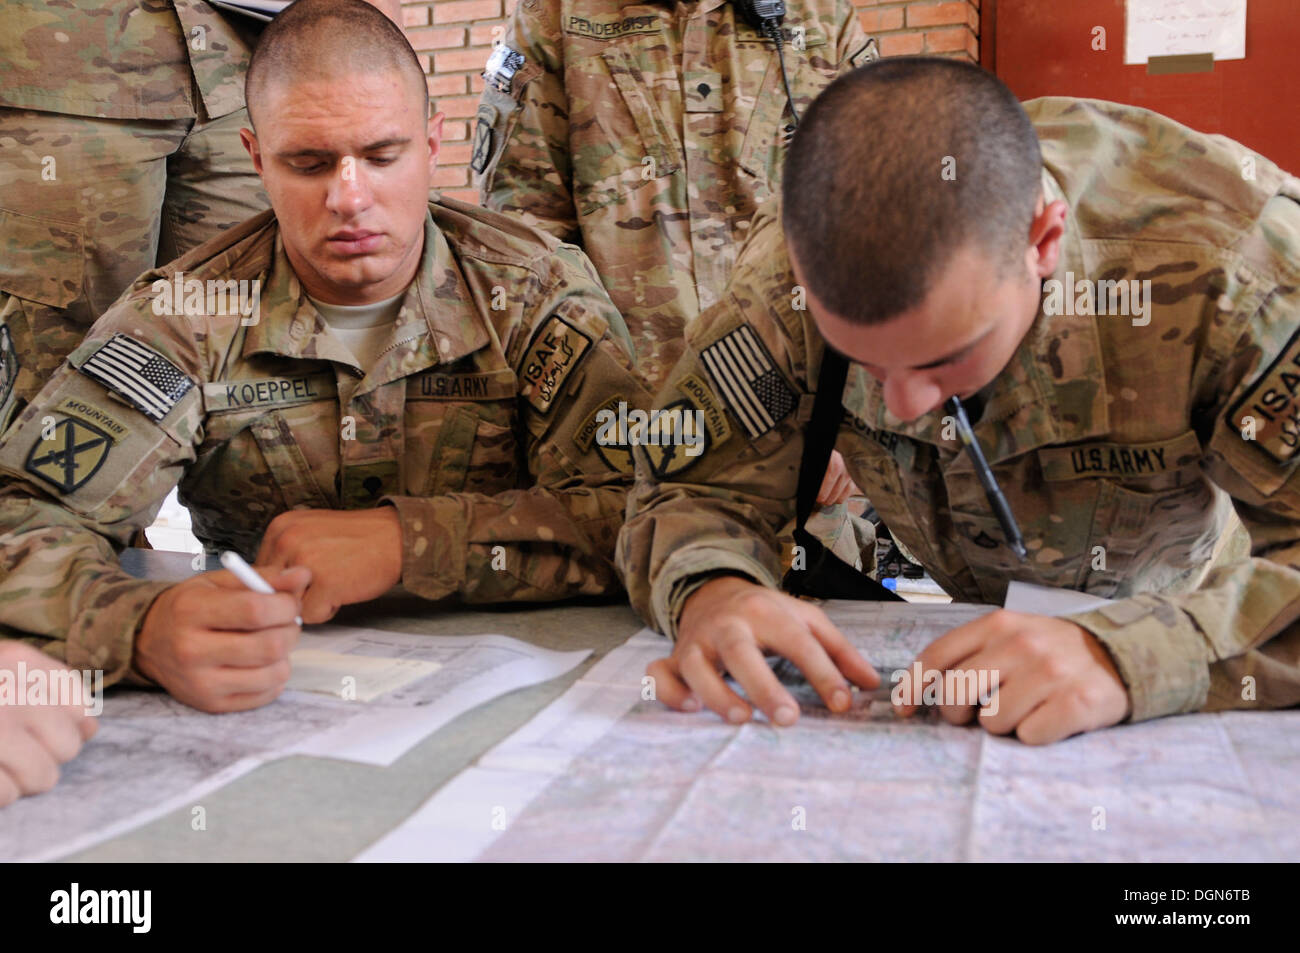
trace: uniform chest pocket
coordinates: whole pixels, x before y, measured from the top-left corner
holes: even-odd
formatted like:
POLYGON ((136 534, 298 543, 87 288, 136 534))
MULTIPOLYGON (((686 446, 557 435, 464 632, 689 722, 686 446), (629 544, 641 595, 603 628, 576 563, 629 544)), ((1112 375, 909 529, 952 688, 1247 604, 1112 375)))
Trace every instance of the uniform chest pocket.
POLYGON ((584 102, 571 95, 570 131, 575 201, 579 214, 587 214, 624 200, 629 193, 680 169, 682 162, 677 135, 665 120, 639 60, 625 48, 609 46, 597 57, 573 65, 580 71, 587 70, 598 76, 607 71, 620 96, 584 102))
MULTIPOLYGON (((414 423, 415 433, 423 435, 415 440, 427 448, 428 457, 413 453, 412 429, 408 426, 408 457, 413 462, 418 459, 428 460, 423 467, 410 475, 406 483, 412 492, 433 496, 457 492, 495 493, 520 486, 518 446, 508 407, 500 403, 423 405, 423 416, 436 418, 414 423)), ((420 404, 415 404, 417 414, 421 413, 420 404)))
POLYGON ((286 408, 262 408, 208 414, 195 461, 180 484, 182 498, 190 508, 196 534, 206 540, 226 541, 242 552, 255 552, 264 527, 279 513, 296 508, 336 508, 339 504, 325 488, 332 487, 338 468, 338 410, 334 401, 323 401, 286 408))
MULTIPOLYGON (((790 115, 780 67, 774 50, 770 50, 768 65, 754 99, 754 108, 750 114, 739 159, 739 166, 765 186, 766 191, 756 193, 755 202, 759 203, 780 185, 781 173, 789 137, 794 132, 794 122, 790 115)), ((804 51, 787 48, 785 55, 796 107, 802 117, 811 101, 835 78, 835 66, 821 57, 833 52, 823 37, 809 35, 804 51)))

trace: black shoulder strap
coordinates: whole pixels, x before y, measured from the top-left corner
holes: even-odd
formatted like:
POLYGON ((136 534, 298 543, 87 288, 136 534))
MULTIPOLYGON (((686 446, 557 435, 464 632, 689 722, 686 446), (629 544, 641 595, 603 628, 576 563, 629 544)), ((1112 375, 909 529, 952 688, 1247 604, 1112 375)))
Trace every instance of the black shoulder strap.
POLYGON ((839 558, 806 530, 806 523, 811 514, 833 450, 843 412, 842 397, 847 377, 848 361, 843 355, 827 346, 824 351, 810 423, 806 430, 797 486, 795 543, 803 549, 806 561, 804 569, 790 568, 783 581, 783 588, 792 594, 824 598, 851 599, 869 601, 902 601, 899 596, 839 558))

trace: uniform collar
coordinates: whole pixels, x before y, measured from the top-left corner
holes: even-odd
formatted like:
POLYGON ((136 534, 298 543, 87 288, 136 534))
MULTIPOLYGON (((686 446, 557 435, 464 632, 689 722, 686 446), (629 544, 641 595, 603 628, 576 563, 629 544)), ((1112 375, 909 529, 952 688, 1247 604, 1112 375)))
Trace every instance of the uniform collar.
MULTIPOLYGON (((1104 364, 1095 316, 1046 315, 1040 312, 1006 367, 987 390, 987 402, 975 430, 990 463, 1008 459, 1045 445, 1074 443, 1109 431, 1104 364)), ((899 434, 927 443, 951 448, 953 442, 942 439, 944 411, 941 407, 909 423, 903 423, 886 410, 881 385, 861 368, 854 365, 846 389, 845 405, 863 407, 863 420, 874 429, 899 434)), ((1087 274, 1076 220, 1070 210, 1055 278, 1063 281, 1066 273, 1087 274)), ((1044 169, 1043 182, 1046 202, 1067 198, 1055 179, 1044 169)))
MULTIPOLYGON (((387 350, 383 351, 358 394, 440 363, 450 363, 490 343, 485 323, 473 312, 472 299, 451 247, 430 214, 426 214, 423 252, 416 278, 406 290, 387 350)), ((289 262, 277 228, 273 259, 260 300, 260 321, 248 328, 242 354, 270 353, 303 360, 329 360, 360 371, 350 351, 330 331, 327 323, 308 299, 289 262)))

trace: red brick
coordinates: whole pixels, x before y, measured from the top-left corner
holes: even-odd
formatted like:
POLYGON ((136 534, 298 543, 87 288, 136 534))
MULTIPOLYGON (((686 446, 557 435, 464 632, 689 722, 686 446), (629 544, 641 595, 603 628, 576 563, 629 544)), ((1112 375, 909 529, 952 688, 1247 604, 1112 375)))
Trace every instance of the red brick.
POLYGON ((444 97, 438 101, 438 110, 451 119, 458 119, 471 117, 475 115, 479 104, 479 96, 444 97))
POLYGON ((924 36, 919 33, 886 34, 878 38, 881 53, 882 57, 901 55, 920 54, 924 48, 924 36))
POLYGON ((978 58, 978 46, 973 35, 965 26, 938 30, 925 31, 925 53, 969 52, 973 57, 978 58))
POLYGON ((464 166, 454 166, 450 167, 438 167, 433 174, 431 181, 432 186, 437 188, 450 187, 462 187, 469 184, 468 168, 464 166))
POLYGON ((433 75, 427 78, 426 82, 430 96, 437 97, 452 95, 463 95, 466 91, 466 77, 462 74, 433 75))
POLYGON ((439 164, 448 166, 461 165, 467 165, 471 159, 473 150, 471 144, 445 144, 440 146, 438 157, 439 164))
POLYGON ((413 48, 419 51, 463 47, 465 42, 465 29, 461 27, 447 28, 407 29, 406 34, 413 48))
POLYGON ((435 4, 433 11, 434 23, 439 24, 498 18, 502 16, 502 0, 443 0, 435 4))
POLYGON ((469 78, 470 91, 474 93, 480 93, 485 89, 486 83, 481 74, 471 74, 469 78))
POLYGON ((430 9, 426 6, 404 6, 402 10, 403 21, 403 25, 407 27, 427 25, 430 21, 430 9))
POLYGON ((907 7, 906 21, 908 27, 922 27, 942 25, 967 24, 974 11, 964 0, 950 0, 950 2, 912 4, 907 7))
POLYGON ((865 10, 859 11, 859 19, 865 31, 870 35, 876 34, 880 32, 902 29, 904 25, 904 11, 900 8, 877 10, 865 10))
POLYGON ((510 17, 514 14, 517 4, 517 0, 505 0, 504 10, 505 16, 510 17))
POLYGON ((442 137, 443 141, 456 141, 468 139, 468 126, 466 122, 462 121, 443 122, 442 133, 442 137))
POLYGON ((486 24, 471 26, 469 36, 469 44, 473 46, 492 46, 496 41, 503 40, 507 27, 503 22, 498 24, 486 24))
POLYGON ((489 53, 486 49, 463 49, 434 53, 434 67, 435 73, 464 72, 468 71, 481 72, 486 64, 489 53))
POLYGON ((474 189, 467 189, 463 190, 454 190, 444 191, 440 194, 451 198, 477 205, 480 204, 480 200, 479 193, 474 189))

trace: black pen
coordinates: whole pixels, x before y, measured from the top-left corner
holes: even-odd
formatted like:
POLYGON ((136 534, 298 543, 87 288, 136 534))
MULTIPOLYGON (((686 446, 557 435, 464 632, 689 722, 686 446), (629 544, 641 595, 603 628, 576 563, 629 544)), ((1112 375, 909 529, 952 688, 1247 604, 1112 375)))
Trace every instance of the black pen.
POLYGON ((945 407, 956 422, 959 439, 969 452, 973 461, 976 474, 984 489, 990 505, 1000 523, 1010 548, 1023 563, 1027 558, 1027 551, 1019 528, 1008 504, 984 456, 961 401, 955 394, 947 400, 945 407))

